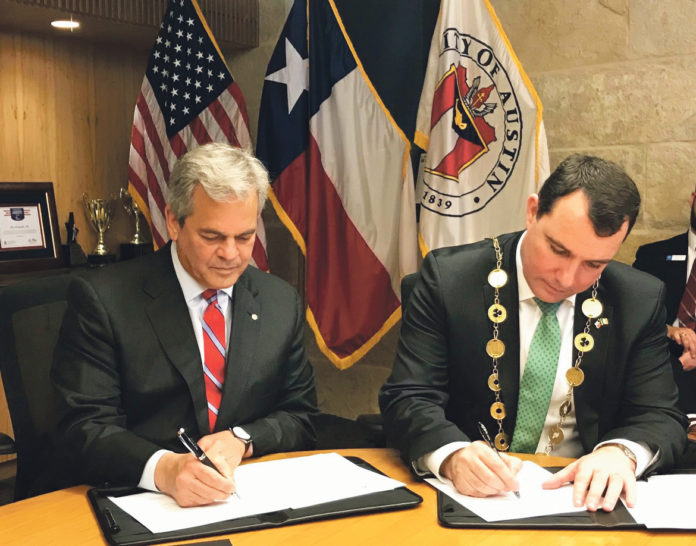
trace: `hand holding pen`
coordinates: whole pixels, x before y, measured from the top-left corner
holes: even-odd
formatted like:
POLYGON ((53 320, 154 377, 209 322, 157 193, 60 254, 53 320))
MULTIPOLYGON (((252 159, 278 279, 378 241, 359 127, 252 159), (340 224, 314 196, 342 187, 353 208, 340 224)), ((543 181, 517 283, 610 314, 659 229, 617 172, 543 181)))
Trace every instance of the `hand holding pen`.
MULTIPOLYGON (((497 449, 490 436, 487 429, 483 423, 479 421, 477 425, 479 432, 482 438, 488 445, 492 450, 494 450, 500 459, 503 460, 499 450, 497 449)), ((513 491, 514 495, 519 499, 520 495, 519 491, 513 491)))
MULTIPOLYGON (((186 433, 185 429, 182 427, 178 429, 177 434, 179 439, 186 449, 204 465, 215 471, 218 474, 223 477, 226 477, 207 455, 197 442, 193 441, 191 437, 186 433)), ((230 493, 239 499, 240 497, 237 492, 230 493)))
POLYGON ((183 427, 178 429, 177 434, 179 439, 186 449, 190 452, 202 463, 222 475, 222 473, 208 457, 205 452, 201 449, 199 445, 190 438, 183 427))

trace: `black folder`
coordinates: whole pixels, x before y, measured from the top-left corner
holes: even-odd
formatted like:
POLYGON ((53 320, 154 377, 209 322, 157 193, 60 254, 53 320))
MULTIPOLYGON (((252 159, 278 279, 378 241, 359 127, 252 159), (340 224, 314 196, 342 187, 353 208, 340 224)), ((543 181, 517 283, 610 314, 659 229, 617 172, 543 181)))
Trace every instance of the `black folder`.
MULTIPOLYGON (((218 522, 202 526, 161 533, 153 533, 113 503, 107 498, 129 495, 143 491, 137 488, 93 488, 88 491, 88 498, 104 536, 109 544, 116 546, 141 545, 196 538, 293 524, 369 513, 413 508, 422 502, 422 498, 405 487, 397 489, 365 495, 297 509, 289 509, 218 522)), ((345 457, 350 461, 366 469, 383 474, 364 460, 356 457, 345 457)))
MULTIPOLYGON (((486 521, 445 494, 437 490, 438 519, 442 526, 460 528, 472 528, 565 529, 578 530, 583 529, 604 530, 637 529, 645 529, 645 526, 636 522, 620 500, 612 512, 605 512, 601 510, 594 512, 585 511, 517 519, 494 521, 486 521)), ((546 468, 553 472, 562 468, 546 468)))

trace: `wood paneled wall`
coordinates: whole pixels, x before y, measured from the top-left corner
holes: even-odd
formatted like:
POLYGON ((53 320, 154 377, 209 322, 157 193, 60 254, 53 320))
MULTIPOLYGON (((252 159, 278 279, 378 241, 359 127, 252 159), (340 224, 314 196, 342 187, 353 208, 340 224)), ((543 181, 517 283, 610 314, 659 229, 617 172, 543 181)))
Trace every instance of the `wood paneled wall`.
MULTIPOLYGON (((81 197, 83 192, 94 198, 118 193, 119 188, 127 184, 128 155, 134 105, 143 78, 149 51, 93 44, 68 37, 56 38, 0 31, 0 181, 53 181, 62 243, 66 237, 64 224, 70 211, 74 211, 79 230, 78 241, 86 252, 91 252, 96 242, 96 238, 85 216, 81 197)), ((107 243, 112 251, 118 251, 118 243, 127 241, 132 235, 132 222, 119 203, 111 230, 107 233, 107 243)), ((0 385, 0 432, 12 433, 3 392, 0 385)))
MULTIPOLYGON (((83 192, 94 198, 118 193, 119 188, 127 184, 128 152, 134 105, 144 75, 148 51, 108 45, 99 45, 68 37, 57 38, 0 31, 0 181, 51 181, 54 185, 62 243, 66 237, 64 225, 70 211, 74 211, 79 231, 78 240, 87 253, 93 249, 96 239, 85 217, 81 197, 83 192)), ((132 226, 129 218, 119 204, 112 228, 107 236, 107 243, 114 251, 131 236, 132 226)))

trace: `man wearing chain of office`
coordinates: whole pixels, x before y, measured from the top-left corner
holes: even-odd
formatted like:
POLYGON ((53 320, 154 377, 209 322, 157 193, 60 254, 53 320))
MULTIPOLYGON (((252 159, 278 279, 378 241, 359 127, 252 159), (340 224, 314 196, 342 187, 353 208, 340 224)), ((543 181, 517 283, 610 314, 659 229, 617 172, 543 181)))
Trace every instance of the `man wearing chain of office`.
POLYGON ((595 157, 572 155, 562 162, 537 193, 527 199, 526 230, 471 244, 434 250, 425 258, 420 275, 406 307, 393 371, 379 394, 388 437, 417 472, 451 480, 459 492, 477 497, 517 490, 521 462, 504 451, 555 455, 579 458, 543 484, 548 489, 573 481, 573 502, 590 510, 611 511, 622 493, 629 507, 636 502, 636 477, 650 470, 671 466, 685 444, 685 418, 676 407, 677 392, 672 375, 665 332, 664 285, 652 277, 612 260, 636 221, 641 201, 635 184, 618 165, 595 157), (488 430, 499 454, 481 439, 479 422, 488 430))

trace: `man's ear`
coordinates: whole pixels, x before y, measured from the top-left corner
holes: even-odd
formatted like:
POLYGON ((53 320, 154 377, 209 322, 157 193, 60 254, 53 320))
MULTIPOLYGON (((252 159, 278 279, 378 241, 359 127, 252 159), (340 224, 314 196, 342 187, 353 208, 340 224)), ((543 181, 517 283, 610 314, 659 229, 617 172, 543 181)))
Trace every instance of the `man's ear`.
POLYGON ((539 199, 537 194, 532 194, 527 198, 526 215, 526 227, 528 230, 535 221, 538 211, 539 199))
POLYGON ((172 211, 168 204, 165 208, 165 217, 168 234, 170 239, 174 241, 178 240, 179 229, 180 231, 180 225, 178 220, 172 211))

